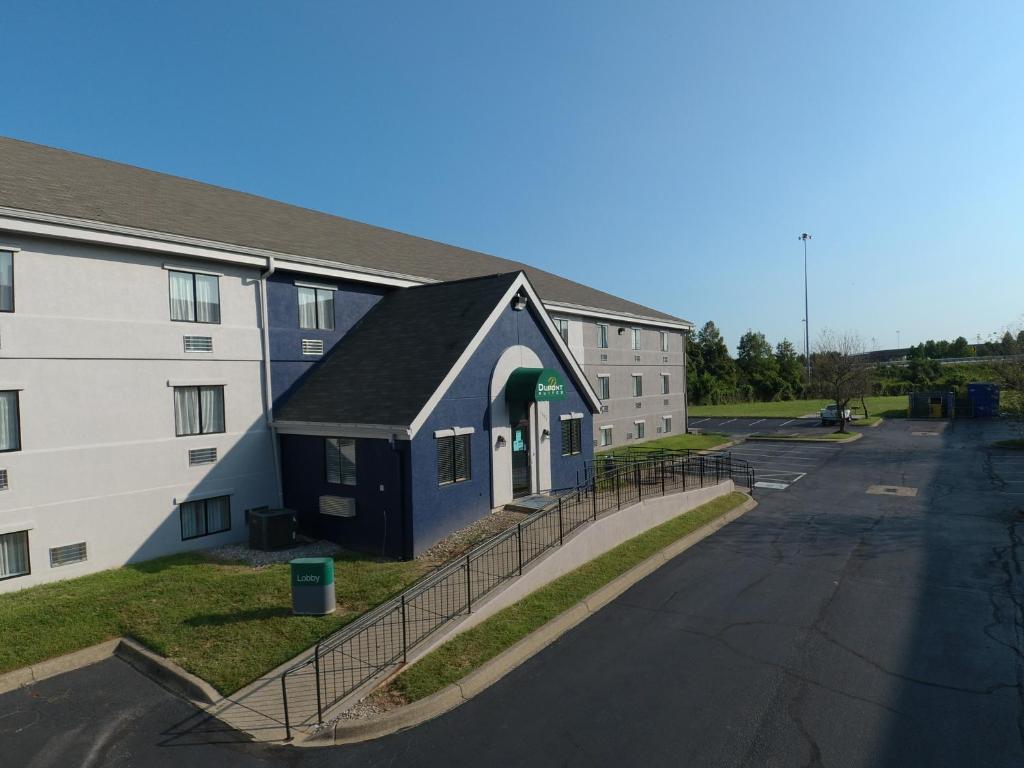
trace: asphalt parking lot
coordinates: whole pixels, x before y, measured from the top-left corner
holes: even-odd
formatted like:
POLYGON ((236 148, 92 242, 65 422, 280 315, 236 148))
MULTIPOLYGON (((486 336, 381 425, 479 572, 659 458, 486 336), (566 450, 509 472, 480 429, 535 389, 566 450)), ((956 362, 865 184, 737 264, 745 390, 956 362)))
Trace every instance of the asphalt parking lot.
POLYGON ((759 491, 785 491, 792 485, 838 456, 842 450, 842 446, 823 443, 753 441, 743 443, 728 450, 734 457, 749 462, 755 470, 755 488, 759 491))
POLYGON ((829 433, 836 430, 833 426, 823 427, 817 417, 803 418, 747 418, 692 418, 688 420, 688 427, 706 432, 715 432, 733 435, 763 434, 767 433, 812 435, 829 433))

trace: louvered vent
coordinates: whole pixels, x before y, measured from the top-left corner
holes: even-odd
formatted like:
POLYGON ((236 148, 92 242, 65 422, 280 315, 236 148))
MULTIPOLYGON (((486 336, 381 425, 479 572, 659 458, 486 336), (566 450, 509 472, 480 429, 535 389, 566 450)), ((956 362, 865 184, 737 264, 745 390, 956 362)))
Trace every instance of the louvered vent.
POLYGON ((188 451, 189 461, 189 466, 193 466, 216 463, 217 458, 217 448, 202 448, 200 449, 192 449, 188 451))
POLYGON ((657 427, 656 432, 659 434, 663 433, 663 428, 661 427, 657 427))
POLYGON ((600 355, 600 359, 602 362, 606 362, 608 359, 608 355, 606 354, 602 354, 600 355))
POLYGON ((346 518, 356 517, 356 504, 355 499, 343 497, 325 495, 319 497, 319 510, 321 514, 346 518))
POLYGON ((629 440, 633 439, 633 432, 632 434, 631 432, 626 434, 626 439, 629 440))
POLYGON ((634 358, 634 362, 639 362, 641 361, 641 357, 639 355, 635 355, 634 358))
POLYGON ((666 363, 669 362, 669 358, 668 356, 664 356, 662 361, 666 363))
POLYGON ((601 413, 608 413, 609 411, 609 406, 605 405, 601 405, 601 413))
POLYGON ((212 337, 206 336, 184 335, 184 352, 213 352, 213 346, 212 337))
POLYGON ((54 568, 80 562, 87 560, 87 548, 86 541, 52 548, 49 549, 50 568, 54 568))
POLYGON ((302 351, 302 355, 307 355, 322 356, 324 351, 324 344, 323 340, 317 339, 303 339, 301 343, 302 351))
POLYGON ((642 402, 638 401, 635 404, 635 408, 639 409, 642 408, 642 402))
POLYGON ((670 400, 667 398, 663 400, 663 405, 667 406, 670 405, 670 400))
POLYGON ((8 483, 8 469, 0 469, 0 490, 7 490, 9 486, 8 483))

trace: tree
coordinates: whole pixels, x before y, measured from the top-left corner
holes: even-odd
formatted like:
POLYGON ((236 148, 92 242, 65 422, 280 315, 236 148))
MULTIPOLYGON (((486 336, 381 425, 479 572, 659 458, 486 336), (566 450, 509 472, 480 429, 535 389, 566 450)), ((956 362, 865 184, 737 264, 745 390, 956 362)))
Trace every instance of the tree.
POLYGON ((857 397, 863 398, 870 390, 871 363, 864 354, 865 347, 860 337, 852 333, 838 334, 826 329, 817 342, 813 370, 816 387, 823 395, 834 401, 838 410, 839 433, 847 431, 845 414, 851 400, 857 397))
POLYGON ((728 347, 714 322, 708 321, 696 334, 691 346, 692 352, 691 359, 694 385, 692 392, 695 402, 712 404, 726 402, 735 397, 737 378, 736 365, 729 353, 728 347))
POLYGON ((973 350, 965 337, 959 336, 954 340, 950 346, 950 356, 956 358, 967 357, 973 355, 973 350))
POLYGON ((772 348, 763 333, 748 330, 741 338, 738 345, 737 365, 744 378, 744 383, 748 385, 757 399, 764 400, 775 400, 783 389, 778 370, 778 365, 773 355, 772 348))
POLYGON ((801 393, 803 387, 804 365, 794 346, 789 340, 785 338, 777 344, 775 351, 775 358, 778 368, 779 376, 794 399, 801 393))

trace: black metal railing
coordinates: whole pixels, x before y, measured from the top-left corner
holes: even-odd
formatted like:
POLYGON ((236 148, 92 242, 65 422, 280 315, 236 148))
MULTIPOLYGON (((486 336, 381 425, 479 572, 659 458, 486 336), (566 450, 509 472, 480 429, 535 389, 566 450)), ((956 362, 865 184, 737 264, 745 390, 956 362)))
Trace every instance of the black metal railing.
POLYGON ((726 453, 691 454, 683 451, 667 451, 635 457, 600 457, 585 465, 584 478, 575 488, 558 491, 547 506, 430 573, 408 589, 318 642, 309 658, 287 669, 280 676, 286 734, 291 739, 291 721, 308 722, 314 715, 320 724, 325 710, 354 692, 382 672, 406 662, 408 653, 454 619, 470 613, 475 603, 506 581, 521 575, 524 568, 550 549, 561 545, 573 532, 607 512, 622 509, 648 498, 714 485, 729 480, 753 493, 755 474, 749 464, 726 453))

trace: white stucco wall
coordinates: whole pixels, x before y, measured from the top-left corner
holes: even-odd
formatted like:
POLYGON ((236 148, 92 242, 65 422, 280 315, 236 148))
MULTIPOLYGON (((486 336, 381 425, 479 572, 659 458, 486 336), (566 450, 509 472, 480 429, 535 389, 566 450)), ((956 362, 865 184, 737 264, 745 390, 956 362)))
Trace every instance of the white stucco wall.
POLYGON ((0 581, 1 592, 180 551, 212 546, 245 537, 244 510, 274 502, 274 471, 269 432, 264 424, 257 270, 59 241, 0 236, 0 243, 22 248, 15 255, 16 313, 0 314, 0 389, 20 389, 21 451, 0 453, 0 468, 8 469, 9 489, 0 492, 0 533, 29 529, 32 575, 0 581), (220 272, 221 324, 172 323, 169 313, 167 264, 220 272), (225 433, 205 436, 175 437, 173 391, 167 382, 183 384, 222 384, 225 388, 225 433), (230 532, 181 541, 178 501, 231 493, 232 527, 230 532), (50 569, 48 548, 87 541, 88 561, 50 569), (184 334, 212 336, 213 353, 184 353, 184 334), (218 448, 218 463, 190 468, 187 451, 196 448, 218 448))

